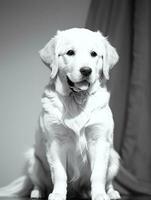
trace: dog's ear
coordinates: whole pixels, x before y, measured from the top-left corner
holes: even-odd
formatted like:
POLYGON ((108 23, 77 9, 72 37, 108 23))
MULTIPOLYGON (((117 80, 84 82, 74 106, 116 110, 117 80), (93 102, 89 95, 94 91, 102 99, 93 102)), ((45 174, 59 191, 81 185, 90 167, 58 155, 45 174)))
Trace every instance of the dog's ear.
POLYGON ((112 69, 114 65, 118 62, 119 58, 119 57, 115 48, 109 43, 107 39, 105 39, 105 56, 103 58, 103 72, 104 76, 108 81, 109 77, 109 73, 110 69, 112 69))
POLYGON ((101 43, 105 44, 104 45, 104 50, 105 50, 104 54, 102 58, 103 59, 102 74, 107 81, 109 78, 109 73, 110 69, 112 69, 114 65, 118 62, 119 58, 118 54, 117 54, 116 50, 109 42, 106 37, 104 37, 100 31, 97 31, 97 33, 100 41, 101 39, 101 43))
POLYGON ((56 36, 50 40, 44 47, 44 48, 39 51, 40 57, 43 62, 46 66, 48 66, 51 71, 51 73, 50 78, 53 79, 54 79, 57 74, 58 70, 58 56, 56 50, 57 38, 56 36))

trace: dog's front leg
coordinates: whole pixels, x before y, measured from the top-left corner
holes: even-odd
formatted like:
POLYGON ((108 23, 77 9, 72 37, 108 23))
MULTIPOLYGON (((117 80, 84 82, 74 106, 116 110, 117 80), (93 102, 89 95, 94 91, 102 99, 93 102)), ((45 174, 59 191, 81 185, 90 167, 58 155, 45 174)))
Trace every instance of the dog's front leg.
POLYGON ((100 128, 98 127, 95 129, 91 129, 94 131, 90 131, 88 135, 88 149, 91 167, 91 188, 92 200, 108 200, 109 198, 105 191, 106 183, 106 178, 108 166, 110 150, 110 144, 108 140, 107 142, 107 137, 102 129, 98 129, 100 128))
POLYGON ((61 143, 62 142, 57 139, 55 139, 48 148, 47 157, 50 167, 51 174, 53 185, 53 190, 51 194, 50 192, 48 199, 51 200, 64 200, 66 199, 67 189, 67 183, 66 166, 66 145, 61 144, 61 143))

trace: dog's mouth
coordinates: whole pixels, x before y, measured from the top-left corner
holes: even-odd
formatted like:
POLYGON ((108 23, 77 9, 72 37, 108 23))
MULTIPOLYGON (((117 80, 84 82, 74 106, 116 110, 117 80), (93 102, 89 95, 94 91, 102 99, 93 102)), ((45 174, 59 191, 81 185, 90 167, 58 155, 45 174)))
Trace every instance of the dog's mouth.
POLYGON ((90 86, 90 82, 88 80, 84 80, 77 82, 72 82, 71 79, 69 79, 68 75, 67 78, 67 82, 71 90, 75 92, 87 91, 88 90, 90 86))

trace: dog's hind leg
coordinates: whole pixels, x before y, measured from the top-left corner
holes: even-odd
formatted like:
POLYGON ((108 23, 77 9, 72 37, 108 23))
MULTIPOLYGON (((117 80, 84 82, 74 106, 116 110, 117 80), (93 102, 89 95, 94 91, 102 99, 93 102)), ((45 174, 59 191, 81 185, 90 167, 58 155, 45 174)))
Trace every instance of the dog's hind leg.
POLYGON ((31 189, 30 197, 33 198, 37 199, 40 198, 44 198, 46 195, 48 184, 47 184, 49 181, 49 188, 51 182, 52 181, 48 180, 48 177, 43 167, 42 162, 35 154, 34 149, 32 149, 27 153, 28 167, 28 173, 32 182, 33 186, 32 191, 31 189))
POLYGON ((37 198, 42 198, 43 196, 41 192, 41 191, 38 186, 34 186, 33 190, 31 191, 30 198, 39 199, 37 198))

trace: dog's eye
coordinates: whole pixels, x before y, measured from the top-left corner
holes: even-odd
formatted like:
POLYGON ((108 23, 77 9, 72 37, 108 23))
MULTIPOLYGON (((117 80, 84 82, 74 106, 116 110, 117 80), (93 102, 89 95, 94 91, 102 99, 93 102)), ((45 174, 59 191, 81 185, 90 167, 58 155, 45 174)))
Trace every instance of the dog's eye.
POLYGON ((90 53, 91 57, 96 57, 97 55, 98 54, 94 51, 90 51, 92 52, 90 53))
POLYGON ((74 56, 75 55, 75 51, 73 50, 68 50, 66 54, 69 56, 74 56))

